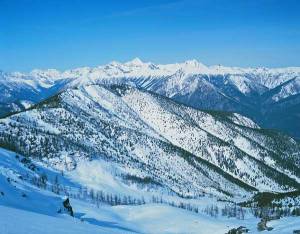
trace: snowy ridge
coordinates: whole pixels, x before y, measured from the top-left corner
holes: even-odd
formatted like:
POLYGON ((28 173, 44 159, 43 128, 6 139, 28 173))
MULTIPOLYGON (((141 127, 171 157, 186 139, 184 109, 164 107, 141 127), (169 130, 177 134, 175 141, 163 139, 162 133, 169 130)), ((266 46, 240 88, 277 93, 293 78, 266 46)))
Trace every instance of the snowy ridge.
MULTIPOLYGON (((124 63, 114 61, 108 64, 93 68, 89 67, 85 67, 68 70, 62 72, 55 69, 42 70, 36 69, 27 74, 15 73, 7 74, 10 79, 14 79, 16 77, 20 80, 31 79, 48 85, 58 79, 71 78, 78 78, 82 81, 77 82, 87 84, 90 82, 96 82, 100 79, 119 78, 161 77, 173 75, 179 71, 181 71, 186 74, 186 76, 197 74, 216 75, 224 75, 228 74, 235 75, 243 75, 242 79, 245 77, 254 76, 250 78, 256 82, 269 88, 273 88, 291 79, 300 74, 300 67, 276 68, 245 68, 217 66, 206 66, 194 59, 179 63, 161 65, 163 64, 155 64, 151 62, 142 62, 138 57, 132 60, 124 63), (276 79, 272 78, 277 75, 276 79)), ((242 86, 244 85, 238 80, 234 80, 242 86)))
POLYGON ((25 153, 26 149, 30 150, 33 156, 40 157, 42 161, 56 167, 64 164, 60 157, 67 151, 70 155, 68 168, 75 167, 80 160, 90 159, 94 156, 101 157, 106 160, 114 161, 121 165, 125 163, 129 174, 133 172, 135 177, 142 178, 150 178, 150 183, 156 184, 172 190, 177 193, 187 196, 195 196, 207 193, 222 194, 222 191, 239 191, 237 197, 245 188, 237 189, 232 179, 224 178, 217 168, 212 168, 205 162, 197 160, 191 164, 187 159, 184 152, 171 144, 150 126, 144 123, 132 109, 128 108, 121 98, 100 86, 87 86, 79 89, 69 90, 61 94, 59 98, 63 102, 51 100, 49 105, 59 105, 54 108, 47 108, 35 109, 18 114, 1 121, 2 143, 6 142, 7 137, 17 137, 21 141, 15 147, 25 153), (112 103, 106 104, 104 96, 115 96, 108 99, 112 103), (23 140, 30 144, 29 148, 22 144, 23 140), (207 172, 207 176, 197 169, 198 167, 207 172), (15 134, 8 133, 12 130, 10 126, 15 126, 14 130, 15 134), (59 129, 60 133, 55 133, 52 129, 59 129), (43 157, 45 151, 48 157, 43 157), (212 187, 205 188, 208 184, 212 187), (38 136, 34 133, 38 131, 38 136), (107 108, 113 106, 116 108, 107 108), (51 128, 45 127, 51 125, 51 128))
POLYGON ((33 156, 55 168, 73 170, 81 161, 92 160, 97 158, 116 163, 121 167, 126 165, 126 170, 120 176, 124 178, 134 178, 138 181, 148 181, 148 186, 168 190, 182 196, 189 196, 196 197, 208 193, 212 194, 218 197, 226 197, 230 194, 236 198, 246 195, 257 189, 261 191, 289 191, 299 188, 299 144, 290 138, 279 135, 273 136, 265 132, 247 118, 232 114, 203 112, 178 104, 167 98, 126 86, 112 86, 90 85, 67 90, 41 103, 33 109, 13 115, 0 121, 0 143, 6 147, 12 148, 21 153, 33 156))
MULTIPOLYGON (((147 123, 173 143, 198 156, 202 157, 216 165, 219 165, 224 171, 231 172, 226 170, 235 170, 233 164, 237 162, 237 168, 243 171, 241 177, 250 177, 250 171, 255 174, 259 169, 255 167, 251 168, 245 168, 251 164, 251 158, 242 160, 249 160, 245 164, 238 156, 235 160, 233 155, 234 149, 217 141, 222 140, 228 143, 232 144, 244 153, 253 157, 259 160, 265 161, 267 165, 277 169, 281 167, 279 162, 275 163, 274 159, 266 160, 269 156, 265 156, 272 149, 268 144, 265 140, 259 143, 245 135, 245 132, 252 132, 252 130, 239 129, 238 132, 236 126, 230 126, 230 124, 222 119, 218 116, 212 116, 204 112, 197 111, 193 109, 184 107, 178 108, 177 104, 167 103, 150 96, 146 93, 137 92, 133 92, 124 96, 127 102, 142 118, 147 123), (222 158, 220 162, 220 154, 231 162, 230 167, 226 169, 226 165, 222 165, 222 158)), ((234 113, 233 115, 226 118, 233 119, 235 123, 252 128, 258 128, 258 126, 250 120, 234 113)), ((264 183, 257 182, 257 187, 264 183)), ((281 171, 285 171, 282 167, 281 171)), ((238 176, 234 172, 233 175, 238 176)), ((299 150, 296 148, 296 152, 299 150)))
POLYGON ((144 89, 169 97, 184 104, 200 109, 235 112, 249 117, 259 123, 262 127, 279 129, 296 137, 300 137, 300 132, 298 107, 300 101, 298 97, 300 93, 299 85, 300 67, 274 68, 245 68, 217 66, 207 66, 195 60, 189 60, 181 63, 167 64, 155 64, 151 62, 144 62, 136 58, 124 63, 114 61, 108 64, 95 67, 85 67, 72 69, 64 71, 59 71, 54 69, 42 70, 37 69, 27 74, 17 73, 7 73, 1 72, 0 85, 0 91, 4 94, 0 99, 0 105, 1 109, 0 116, 4 116, 10 112, 23 110, 34 104, 67 88, 95 84, 125 84, 144 89))

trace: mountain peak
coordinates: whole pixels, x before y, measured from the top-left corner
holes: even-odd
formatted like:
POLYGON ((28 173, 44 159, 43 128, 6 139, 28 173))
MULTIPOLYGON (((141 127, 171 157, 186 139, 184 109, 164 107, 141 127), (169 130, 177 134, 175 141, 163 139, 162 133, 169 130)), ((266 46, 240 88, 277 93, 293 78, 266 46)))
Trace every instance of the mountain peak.
POLYGON ((189 59, 191 60, 186 60, 185 63, 188 64, 198 64, 199 63, 198 60, 194 59, 189 59))
POLYGON ((108 64, 114 66, 119 66, 120 64, 120 62, 113 60, 115 61, 112 61, 108 64))
POLYGON ((139 66, 143 65, 144 63, 140 60, 142 59, 140 59, 137 57, 132 60, 125 63, 126 65, 139 66))
POLYGON ((208 67, 203 64, 199 62, 195 59, 191 59, 193 60, 189 60, 182 62, 184 63, 179 64, 181 68, 186 72, 184 73, 191 74, 204 73, 208 73, 210 72, 208 67))
POLYGON ((186 65, 188 65, 196 67, 201 67, 205 66, 205 65, 201 63, 197 60, 195 59, 190 59, 192 60, 187 60, 183 63, 186 65))

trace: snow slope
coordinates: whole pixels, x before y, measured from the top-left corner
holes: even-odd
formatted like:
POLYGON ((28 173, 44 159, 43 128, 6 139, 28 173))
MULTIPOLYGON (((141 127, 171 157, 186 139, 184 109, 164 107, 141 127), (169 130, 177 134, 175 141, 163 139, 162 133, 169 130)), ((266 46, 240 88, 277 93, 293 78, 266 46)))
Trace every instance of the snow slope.
POLYGON ((16 137, 20 140, 8 142, 20 142, 13 146, 19 151, 23 153, 30 151, 31 155, 52 166, 62 169, 74 169, 79 162, 96 158, 100 158, 107 161, 117 163, 119 167, 126 165, 125 170, 121 177, 133 176, 145 181, 149 180, 149 185, 161 187, 186 196, 195 196, 200 195, 204 192, 218 194, 223 191, 241 194, 252 188, 248 185, 235 185, 234 178, 222 175, 223 171, 204 161, 196 158, 180 148, 173 145, 147 124, 116 94, 101 86, 87 86, 79 89, 72 89, 63 93, 58 97, 53 98, 45 103, 45 109, 42 103, 40 107, 14 115, 1 121, 1 142, 5 145, 9 137, 16 137), (109 105, 105 100, 110 100, 109 105), (48 102, 50 108, 46 107, 48 102))
POLYGON ((51 98, 31 109, 0 120, 0 143, 6 147, 13 149, 21 153, 36 157, 43 162, 61 170, 73 170, 82 162, 100 158, 125 170, 116 170, 119 177, 125 181, 141 186, 152 187, 173 192, 182 196, 200 196, 204 193, 210 193, 221 197, 231 195, 237 198, 251 195, 251 191, 289 191, 299 188, 299 144, 287 136, 260 129, 255 123, 240 115, 201 111, 178 104, 167 98, 155 94, 124 86, 113 86, 89 85, 67 90, 51 98))
MULTIPOLYGON (((0 233, 9 234, 71 233, 73 234, 88 233, 145 233, 150 234, 187 233, 191 234, 224 233, 230 229, 243 225, 250 229, 251 233, 258 233, 256 230, 256 225, 259 220, 246 213, 244 220, 220 216, 216 217, 211 217, 201 212, 197 213, 169 206, 165 204, 125 205, 111 206, 101 203, 99 207, 90 201, 71 198, 71 204, 74 210, 75 218, 65 214, 57 213, 61 203, 63 194, 58 195, 46 190, 37 187, 30 182, 30 178, 45 173, 49 178, 48 183, 51 184, 51 178, 59 174, 61 186, 67 186, 73 191, 79 188, 76 180, 80 181, 79 177, 67 173, 62 177, 60 172, 43 166, 34 160, 29 163, 23 161, 24 157, 13 152, 2 149, 0 149, 0 192, 2 192, 0 196, 0 233), (36 165, 34 170, 30 169, 32 165, 36 165)), ((268 226, 275 228, 269 233, 290 233, 294 230, 300 228, 299 218, 295 217, 287 217, 269 223, 268 226)), ((203 197, 194 202, 204 207, 212 202, 220 206, 225 205, 221 202, 203 197)), ((110 179, 106 185, 114 186, 110 179)), ((109 177, 114 178, 113 173, 109 177)), ((98 181, 93 182, 97 185, 98 181)), ((104 173, 100 170, 100 174, 104 173)))

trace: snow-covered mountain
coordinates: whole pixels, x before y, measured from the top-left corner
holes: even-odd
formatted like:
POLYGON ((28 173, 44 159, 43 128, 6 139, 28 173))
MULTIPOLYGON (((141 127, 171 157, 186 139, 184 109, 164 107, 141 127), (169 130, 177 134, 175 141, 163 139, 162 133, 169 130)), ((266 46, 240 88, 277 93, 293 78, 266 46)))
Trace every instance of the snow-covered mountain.
POLYGON ((69 79, 56 79, 58 72, 56 71, 48 72, 44 71, 44 72, 33 71, 31 74, 27 75, 19 73, 6 73, 0 71, 0 94, 1 92, 0 101, 0 116, 4 116, 8 113, 23 110, 58 92, 65 87, 66 84, 69 83, 69 79))
POLYGON ((299 114, 299 95, 300 91, 299 86, 300 68, 296 67, 270 69, 266 68, 245 68, 217 66, 206 66, 195 60, 191 60, 180 63, 161 65, 142 61, 137 58, 131 61, 123 63, 115 61, 105 65, 92 68, 86 67, 68 70, 62 72, 53 69, 45 70, 35 70, 27 74, 15 73, 9 74, 1 72, 0 89, 3 94, 0 99, 1 111, 2 116, 9 112, 24 109, 30 105, 55 94, 63 88, 91 84, 126 84, 148 90, 171 98, 186 105, 201 109, 237 112, 253 119, 263 127, 279 129, 296 137, 300 137, 299 114))
MULTIPOLYGON (((52 223, 48 233, 58 232, 68 226, 71 233, 183 233, 188 225, 191 233, 208 232, 223 233, 237 226, 235 217, 239 219, 239 223, 255 232, 257 220, 251 213, 263 212, 256 207, 242 209, 236 202, 246 206, 255 206, 266 198, 279 215, 283 210, 295 215, 299 213, 300 167, 300 142, 276 130, 267 130, 262 127, 269 126, 285 130, 297 136, 300 100, 299 68, 272 69, 232 68, 217 66, 208 67, 194 60, 176 64, 158 65, 135 59, 126 63, 113 62, 107 65, 94 68, 81 68, 60 72, 56 70, 35 70, 28 74, 1 72, 0 77, 0 111, 0 233, 40 233, 45 223, 52 223), (74 219, 64 213, 62 194, 69 196, 74 210, 74 219), (16 229, 8 221, 14 217, 19 220, 20 228, 16 229), (26 225, 30 219, 36 221, 34 225, 26 225), (216 219, 220 210, 223 216, 216 219), (207 217, 205 213, 215 218, 207 217)), ((276 233, 290 232, 295 229, 281 223, 274 224, 276 233)), ((298 225, 294 218, 285 218, 293 227, 298 225)))
POLYGON ((184 197, 196 197, 209 193, 219 197, 236 197, 251 196, 252 191, 288 191, 300 188, 300 148, 299 144, 291 138, 278 133, 260 129, 253 121, 240 115, 200 111, 175 102, 163 96, 127 86, 121 85, 86 85, 68 89, 50 98, 27 110, 0 120, 0 144, 4 147, 26 155, 33 156, 55 168, 73 170, 80 161, 99 159, 114 163, 125 169, 119 174, 122 178, 131 180, 138 184, 146 182, 150 187, 157 187, 184 197))

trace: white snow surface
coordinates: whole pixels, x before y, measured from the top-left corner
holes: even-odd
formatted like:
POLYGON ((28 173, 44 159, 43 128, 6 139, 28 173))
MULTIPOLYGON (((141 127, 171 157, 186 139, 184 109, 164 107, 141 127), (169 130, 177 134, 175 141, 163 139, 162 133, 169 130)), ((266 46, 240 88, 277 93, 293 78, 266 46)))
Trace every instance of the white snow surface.
POLYGON ((46 70, 36 69, 27 74, 16 72, 10 74, 2 72, 3 80, 12 81, 20 83, 25 82, 35 87, 39 85, 43 87, 50 87, 57 80, 69 78, 74 78, 73 84, 88 84, 106 80, 113 80, 123 78, 158 78, 171 76, 179 72, 183 73, 185 77, 198 74, 215 75, 224 75, 228 74, 232 75, 230 79, 242 93, 247 93, 253 84, 250 82, 253 81, 271 89, 295 77, 299 77, 300 73, 300 67, 274 68, 247 68, 216 66, 207 66, 194 59, 185 61, 181 63, 167 64, 155 64, 151 62, 144 62, 137 58, 132 60, 124 63, 114 61, 108 64, 95 67, 82 67, 64 71, 60 71, 55 69, 48 69, 46 70))
MULTIPOLYGON (((38 234, 42 233, 49 234, 55 233, 60 234, 92 234, 97 233, 101 234, 128 233, 171 234, 175 233, 180 234, 205 234, 209 233, 222 234, 233 228, 240 226, 245 226, 250 229, 250 233, 258 233, 256 229, 256 225, 259 220, 247 214, 244 220, 239 220, 235 218, 217 217, 211 217, 203 213, 195 213, 163 204, 127 205, 111 206, 102 204, 98 207, 90 202, 76 199, 69 199, 75 214, 75 218, 65 214, 59 214, 57 211, 63 198, 63 195, 57 195, 51 192, 37 188, 19 177, 26 174, 33 175, 37 172, 32 171, 27 168, 16 158, 16 154, 10 151, 0 149, 0 191, 5 194, 0 196, 0 234, 38 234), (20 196, 25 193, 27 196, 20 196)), ((299 218, 293 217, 289 217, 267 223, 274 228, 270 233, 282 234, 289 233, 300 228, 299 218)), ((222 202, 218 202, 204 197, 194 202, 204 206, 214 201, 215 205, 222 206, 222 202)), ((47 174, 48 179, 59 173, 38 165, 39 169, 47 174)), ((69 181, 68 174, 61 182, 62 184, 76 188, 76 183, 69 181)), ((104 179, 109 178, 107 184, 115 185, 112 177, 113 175, 104 175, 104 179)), ((87 168, 82 168, 79 170, 89 170, 98 166, 94 165, 87 168)), ((99 166, 99 174, 105 173, 103 171, 99 166)), ((98 180, 90 182, 98 185, 98 180)))

